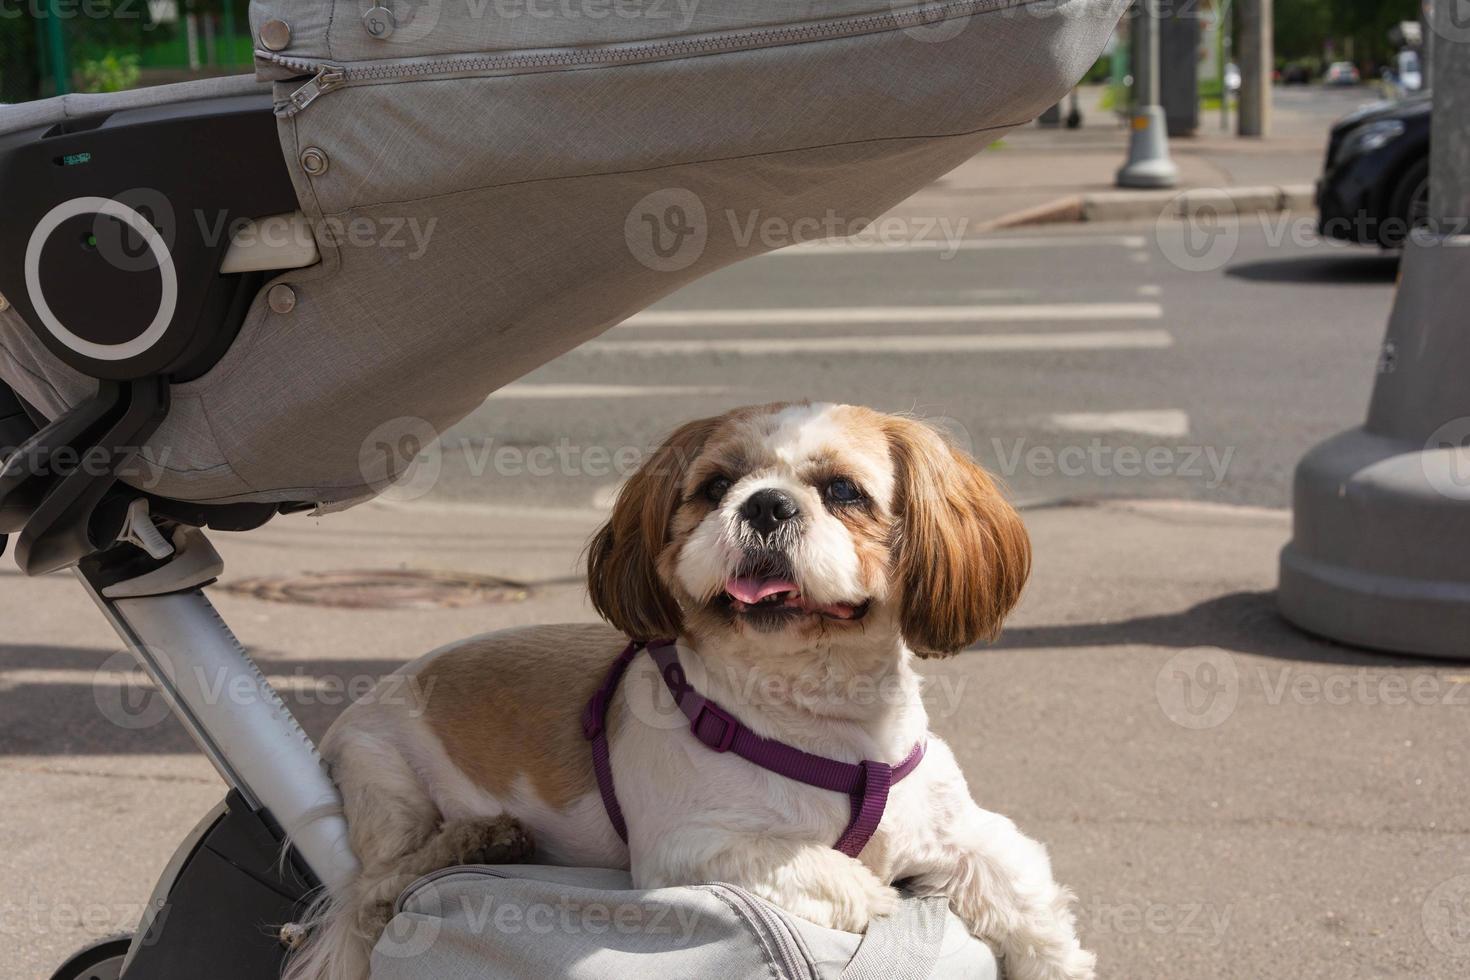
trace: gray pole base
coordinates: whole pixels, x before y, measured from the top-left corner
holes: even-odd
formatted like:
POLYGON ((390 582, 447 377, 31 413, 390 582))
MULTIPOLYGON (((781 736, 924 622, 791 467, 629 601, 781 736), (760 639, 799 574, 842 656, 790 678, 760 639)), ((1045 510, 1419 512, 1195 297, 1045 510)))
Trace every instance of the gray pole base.
POLYGON ((1169 157, 1165 113, 1160 105, 1138 107, 1132 118, 1128 161, 1118 172, 1116 178, 1117 186, 1125 188, 1170 188, 1177 185, 1179 177, 1178 168, 1169 157))
POLYGON ((1278 604, 1283 615, 1303 629, 1349 644, 1406 654, 1470 659, 1470 384, 1470 334, 1463 329, 1463 298, 1470 289, 1470 239, 1419 239, 1405 248, 1403 272, 1367 423, 1326 441, 1305 454, 1295 473, 1293 538, 1281 554, 1278 604))

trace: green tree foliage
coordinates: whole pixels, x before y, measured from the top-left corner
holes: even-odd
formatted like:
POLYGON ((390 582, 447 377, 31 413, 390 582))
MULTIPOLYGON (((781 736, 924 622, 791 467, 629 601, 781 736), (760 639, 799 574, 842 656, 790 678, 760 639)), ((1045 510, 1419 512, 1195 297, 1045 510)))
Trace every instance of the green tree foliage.
MULTIPOLYGON (((128 63, 136 65, 137 51, 168 36, 174 28, 152 23, 145 0, 0 0, 0 102, 21 101, 48 94, 45 29, 52 16, 60 25, 70 66, 79 72, 86 65, 84 84, 106 90, 129 80, 128 63)), ((136 81, 135 68, 130 77, 136 81)))
POLYGON ((1312 60, 1321 58, 1326 42, 1333 41, 1337 58, 1345 59, 1346 43, 1351 38, 1354 58, 1362 66, 1367 67, 1384 62, 1391 52, 1388 31, 1399 22, 1420 19, 1420 0, 1276 0, 1274 7, 1274 23, 1276 54, 1281 61, 1312 60))

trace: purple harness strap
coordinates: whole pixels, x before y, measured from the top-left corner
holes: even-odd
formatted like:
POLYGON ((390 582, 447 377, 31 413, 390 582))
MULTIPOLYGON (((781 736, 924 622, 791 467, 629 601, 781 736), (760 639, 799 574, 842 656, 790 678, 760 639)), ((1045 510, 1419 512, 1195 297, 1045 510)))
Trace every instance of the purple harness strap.
MULTIPOLYGON (((683 713, 690 719, 690 731, 699 741, 716 752, 731 752, 769 771, 823 789, 847 794, 851 802, 851 820, 834 848, 855 858, 877 829, 883 815, 890 789, 915 769, 924 756, 925 743, 918 743, 896 767, 868 759, 854 765, 816 755, 775 740, 756 735, 713 701, 700 695, 687 681, 672 640, 659 640, 646 645, 665 683, 683 713)), ((627 829, 613 785, 605 717, 612 698, 629 664, 645 644, 634 640, 612 665, 603 683, 586 706, 582 718, 583 732, 592 743, 594 771, 608 816, 619 836, 626 842, 627 829)))

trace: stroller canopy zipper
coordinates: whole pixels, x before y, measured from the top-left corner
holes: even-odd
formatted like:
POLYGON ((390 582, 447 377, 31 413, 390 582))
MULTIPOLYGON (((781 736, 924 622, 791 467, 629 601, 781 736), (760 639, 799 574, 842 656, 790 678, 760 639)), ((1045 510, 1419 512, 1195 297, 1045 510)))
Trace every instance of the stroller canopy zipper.
POLYGON ((480 74, 511 74, 623 65, 734 52, 914 28, 1001 8, 1023 5, 1030 0, 950 0, 894 11, 859 15, 795 25, 735 31, 678 39, 663 39, 569 48, 356 62, 349 66, 288 56, 257 48, 255 59, 312 77, 284 100, 275 103, 276 116, 293 117, 326 93, 350 84, 437 79, 480 74))

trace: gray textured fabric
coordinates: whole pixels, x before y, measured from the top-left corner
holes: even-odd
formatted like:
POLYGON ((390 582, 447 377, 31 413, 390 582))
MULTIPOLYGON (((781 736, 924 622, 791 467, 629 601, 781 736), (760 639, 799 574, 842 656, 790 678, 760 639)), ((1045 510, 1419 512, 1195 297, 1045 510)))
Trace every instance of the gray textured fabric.
POLYGON ((648 890, 634 889, 626 872, 530 866, 452 868, 415 883, 400 899, 398 913, 372 955, 373 980, 469 980, 493 976, 499 980, 619 980, 686 980, 693 977, 745 980, 996 980, 999 967, 987 946, 970 936, 941 899, 906 899, 895 915, 875 921, 862 936, 816 926, 736 888, 719 884, 648 890))
POLYGON ((352 61, 432 55, 578 46, 691 36, 804 23, 834 18, 888 13, 913 4, 898 0, 666 0, 423 0, 417 3, 386 2, 395 10, 396 29, 384 39, 369 34, 362 15, 373 5, 370 1, 309 4, 294 0, 256 0, 250 5, 252 27, 258 36, 260 25, 270 19, 286 21, 292 31, 288 54, 334 61, 352 61))
POLYGON ((943 941, 949 915, 946 901, 942 896, 923 899, 912 898, 905 901, 895 913, 869 929, 855 955, 843 971, 841 980, 924 980, 934 975, 943 950, 943 941))
MULTIPOLYGON (((577 12, 635 0, 431 0, 414 8, 438 14, 431 32, 398 31, 389 43, 367 37, 360 16, 367 3, 254 0, 252 23, 281 17, 291 24, 290 69, 263 63, 265 76, 307 73, 322 55, 348 71, 349 80, 278 124, 302 208, 317 229, 322 262, 279 277, 296 292, 294 310, 276 314, 258 294, 230 351, 204 377, 173 387, 174 407, 145 450, 149 469, 131 481, 180 500, 342 502, 381 491, 413 458, 391 448, 422 443, 466 416, 491 392, 602 332, 701 275, 791 242, 856 229, 1053 103, 1093 64, 1122 10, 1124 0, 965 0, 912 9, 875 0, 738 0, 692 5, 699 35, 640 17, 586 17, 577 12), (584 45, 672 36, 629 64, 584 45), (424 55, 516 47, 530 62, 434 60, 424 55), (325 172, 309 178, 297 163, 308 147, 330 162, 325 172), (557 16, 502 14, 529 5, 557 16)), ((56 365, 11 312, 0 317, 0 376, 46 410, 75 402, 91 383, 56 365)), ((303 84, 297 77, 275 82, 281 101, 303 84)))

